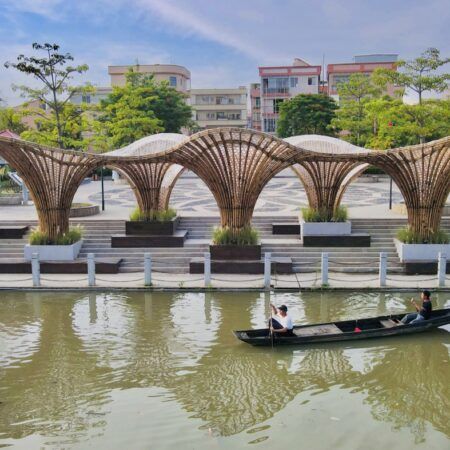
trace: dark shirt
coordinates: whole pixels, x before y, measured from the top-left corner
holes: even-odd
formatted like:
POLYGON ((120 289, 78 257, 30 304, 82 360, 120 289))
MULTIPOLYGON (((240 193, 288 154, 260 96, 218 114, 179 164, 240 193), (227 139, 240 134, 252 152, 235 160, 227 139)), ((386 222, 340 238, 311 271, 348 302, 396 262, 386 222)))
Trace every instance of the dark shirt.
POLYGON ((427 320, 430 318, 432 310, 432 305, 431 301, 423 301, 422 307, 420 308, 419 313, 422 316, 427 320))

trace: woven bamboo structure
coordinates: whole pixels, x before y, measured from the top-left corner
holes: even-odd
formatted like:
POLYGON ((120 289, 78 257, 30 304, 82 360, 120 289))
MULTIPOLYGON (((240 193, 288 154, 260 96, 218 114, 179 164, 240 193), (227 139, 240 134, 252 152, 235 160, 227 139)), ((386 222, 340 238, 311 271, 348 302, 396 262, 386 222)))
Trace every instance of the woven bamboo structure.
POLYGON ((99 155, 48 148, 19 140, 0 138, 0 154, 22 177, 29 189, 37 208, 41 229, 53 239, 67 230, 69 211, 75 192, 85 176, 101 165, 114 167, 126 175, 134 187, 139 205, 143 210, 167 207, 171 190, 183 167, 191 170, 205 182, 216 199, 221 215, 221 225, 237 231, 250 224, 256 202, 262 190, 271 178, 289 166, 298 166, 311 206, 336 208, 348 183, 360 172, 366 163, 384 169, 397 184, 405 200, 409 225, 413 231, 426 240, 439 228, 443 207, 450 191, 450 137, 425 144, 386 151, 328 149, 314 150, 304 148, 263 133, 244 129, 221 128, 200 132, 188 138, 180 137, 178 143, 166 143, 164 149, 155 144, 152 151, 133 153, 127 152, 99 155))
POLYGON ((41 231, 47 234, 50 240, 54 241, 57 237, 68 231, 69 225, 69 215, 74 195, 84 178, 92 172, 99 164, 101 160, 98 156, 78 152, 53 149, 19 140, 7 138, 0 138, 0 154, 19 174, 29 190, 37 211, 41 231))
POLYGON ((173 133, 169 134, 157 134, 143 138, 125 147, 105 154, 105 165, 116 170, 126 178, 134 192, 139 209, 146 215, 150 215, 152 211, 160 211, 168 208, 171 194, 177 180, 184 170, 182 166, 168 162, 143 161, 143 157, 164 151, 186 140, 186 136, 179 134, 173 133))
MULTIPOLYGON (((291 167, 304 186, 310 208, 320 210, 330 221, 341 202, 342 197, 349 184, 367 168, 368 164, 349 160, 342 161, 307 159, 291 167)), ((340 154, 367 154, 369 151, 338 139, 326 136, 312 135, 302 135, 288 138, 284 141, 299 147, 299 151, 308 150, 329 155, 340 154)))
POLYGON ((367 156, 367 162, 384 170, 392 177, 403 195, 408 215, 408 224, 411 230, 427 242, 439 228, 443 210, 446 200, 450 192, 450 136, 430 143, 400 148, 384 152, 374 152, 367 156))
POLYGON ((256 202, 262 190, 272 177, 282 170, 292 165, 299 156, 297 148, 269 135, 251 130, 227 128, 221 128, 200 132, 159 157, 166 158, 191 170, 202 179, 211 191, 219 207, 222 227, 228 227, 236 232, 250 224, 256 202))

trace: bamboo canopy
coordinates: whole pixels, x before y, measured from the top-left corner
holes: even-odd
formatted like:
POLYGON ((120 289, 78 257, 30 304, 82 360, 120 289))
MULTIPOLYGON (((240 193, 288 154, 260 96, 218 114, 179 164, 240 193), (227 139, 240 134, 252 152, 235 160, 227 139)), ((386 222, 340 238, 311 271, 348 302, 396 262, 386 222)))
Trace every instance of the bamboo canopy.
MULTIPOLYGON (((292 169, 296 174, 304 186, 307 195, 309 206, 314 209, 319 210, 326 214, 329 221, 333 217, 334 213, 340 205, 343 195, 349 184, 363 172, 368 166, 368 164, 354 161, 350 159, 342 161, 326 161, 314 159, 304 161, 294 165, 292 169)), ((351 144, 342 140, 327 136, 313 135, 302 135, 288 138, 285 141, 302 149, 306 149, 312 151, 331 155, 336 154, 366 154, 371 151, 351 144)))
POLYGON ((289 166, 294 168, 305 186, 310 205, 314 207, 334 209, 338 206, 346 187, 369 164, 381 168, 391 176, 405 198, 409 227, 426 241, 439 227, 443 208, 450 191, 450 137, 424 144, 383 151, 350 148, 327 140, 331 138, 320 137, 327 145, 315 146, 308 144, 308 139, 296 137, 283 140, 258 131, 232 128, 219 128, 200 132, 189 137, 179 136, 173 139, 166 139, 163 146, 154 142, 165 140, 160 135, 147 145, 133 144, 135 151, 120 150, 101 155, 49 148, 20 140, 0 137, 0 154, 21 176, 28 187, 37 208, 41 229, 52 238, 67 231, 70 206, 76 191, 83 179, 97 167, 104 165, 117 169, 129 179, 135 192, 139 206, 145 211, 166 208, 174 185, 182 170, 189 169, 202 179, 214 195, 220 211, 222 225, 236 231, 250 224, 256 202, 262 190, 273 176, 289 166))

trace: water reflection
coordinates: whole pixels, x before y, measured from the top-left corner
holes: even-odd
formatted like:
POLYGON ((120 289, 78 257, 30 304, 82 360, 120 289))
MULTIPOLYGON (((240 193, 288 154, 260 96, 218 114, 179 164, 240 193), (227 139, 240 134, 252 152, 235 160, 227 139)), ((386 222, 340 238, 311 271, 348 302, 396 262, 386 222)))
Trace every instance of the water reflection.
MULTIPOLYGON (((374 420, 411 433, 416 443, 424 442, 432 429, 450 438, 448 419, 450 366, 449 361, 450 333, 443 330, 406 338, 393 338, 348 345, 340 344, 270 350, 254 348, 238 342, 231 334, 231 329, 263 326, 266 321, 269 301, 287 304, 296 322, 315 322, 366 316, 407 310, 410 295, 374 294, 278 294, 274 297, 259 293, 235 294, 154 294, 36 294, 25 296, 11 293, 5 295, 0 304, 0 375, 2 402, 0 406, 0 443, 37 434, 47 436, 59 445, 85 441, 95 435, 104 435, 116 404, 116 390, 133 393, 142 388, 160 389, 169 393, 164 400, 178 405, 188 413, 188 420, 200 420, 201 427, 218 436, 232 436, 259 426, 266 430, 268 422, 301 395, 325 396, 341 408, 351 408, 350 396, 361 395, 363 404, 369 407, 374 420), (342 391, 341 398, 334 397, 336 389, 342 391)), ((441 306, 448 300, 443 294, 434 301, 441 306)))

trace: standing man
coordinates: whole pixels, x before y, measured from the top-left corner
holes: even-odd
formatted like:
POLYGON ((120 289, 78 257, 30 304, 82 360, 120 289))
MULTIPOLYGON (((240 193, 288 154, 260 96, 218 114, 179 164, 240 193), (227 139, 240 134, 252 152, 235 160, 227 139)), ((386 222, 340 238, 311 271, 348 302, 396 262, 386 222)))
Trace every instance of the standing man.
POLYGON ((412 297, 411 302, 416 309, 417 313, 411 313, 406 315, 401 319, 401 323, 406 324, 413 324, 418 323, 422 321, 427 320, 431 317, 432 307, 431 298, 430 300, 431 294, 429 290, 423 290, 421 294, 422 305, 420 307, 412 297))
POLYGON ((272 304, 270 304, 273 314, 269 322, 269 326, 272 332, 284 336, 292 336, 293 323, 291 317, 287 313, 288 309, 286 305, 281 305, 278 309, 272 304))

